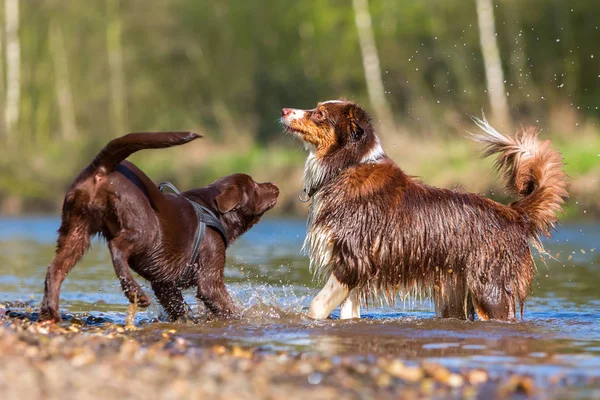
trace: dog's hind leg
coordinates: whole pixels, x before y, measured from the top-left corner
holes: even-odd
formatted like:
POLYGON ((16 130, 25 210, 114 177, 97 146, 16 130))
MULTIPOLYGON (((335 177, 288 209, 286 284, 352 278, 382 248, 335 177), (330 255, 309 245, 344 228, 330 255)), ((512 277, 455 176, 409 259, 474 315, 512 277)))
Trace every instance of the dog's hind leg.
POLYGON ((71 215, 67 215, 63 214, 63 220, 59 232, 55 257, 49 266, 46 274, 44 294, 40 312, 40 321, 49 321, 60 322, 61 318, 58 306, 59 302, 60 290, 62 283, 67 275, 74 266, 82 257, 90 246, 90 234, 89 225, 82 219, 76 218, 71 215))
POLYGON ((326 319, 331 313, 335 309, 347 298, 350 291, 350 288, 339 281, 334 274, 332 274, 324 287, 313 300, 309 308, 308 317, 315 319, 326 319))
POLYGON ((125 295, 131 304, 135 303, 141 307, 148 307, 150 304, 150 299, 144 292, 140 286, 135 280, 132 275, 129 266, 128 259, 131 253, 132 248, 135 242, 135 233, 123 228, 116 237, 112 238, 108 243, 108 245, 116 274, 120 282, 125 295))
POLYGON ((342 302, 340 312, 340 319, 345 319, 360 318, 360 291, 356 288, 349 292, 349 294, 346 299, 342 302))
POLYGON ((169 316, 170 320, 174 321, 186 316, 190 312, 190 308, 185 301, 181 291, 175 283, 167 282, 152 282, 151 285, 154 292, 159 302, 169 316))
POLYGON ((474 320, 475 311, 471 299, 472 296, 466 283, 466 279, 459 270, 453 274, 459 273, 458 277, 449 274, 439 277, 435 282, 433 296, 435 306, 436 316, 440 318, 453 318, 469 320, 474 320))

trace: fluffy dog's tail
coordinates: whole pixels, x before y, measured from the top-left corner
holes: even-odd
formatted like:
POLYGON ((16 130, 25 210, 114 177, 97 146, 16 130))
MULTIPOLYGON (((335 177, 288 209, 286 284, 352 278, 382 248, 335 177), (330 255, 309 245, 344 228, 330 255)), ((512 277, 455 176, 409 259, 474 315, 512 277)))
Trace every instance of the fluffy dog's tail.
POLYGON ((567 177, 563 170, 563 163, 561 154, 552 148, 550 140, 544 141, 538 141, 538 131, 534 128, 523 129, 512 138, 503 135, 494 129, 483 116, 483 120, 476 118, 472 118, 480 129, 481 133, 471 134, 474 140, 487 144, 484 157, 497 154, 496 167, 504 175, 507 190, 520 198, 510 206, 523 216, 528 227, 532 238, 538 239, 542 235, 549 236, 558 219, 556 213, 562 211, 562 207, 568 195, 567 190, 567 177))
POLYGON ((112 140, 99 152, 90 165, 92 169, 101 174, 106 174, 112 172, 120 162, 124 160, 133 153, 145 149, 152 149, 165 148, 184 144, 202 136, 192 132, 142 132, 140 133, 130 133, 121 137, 112 140))

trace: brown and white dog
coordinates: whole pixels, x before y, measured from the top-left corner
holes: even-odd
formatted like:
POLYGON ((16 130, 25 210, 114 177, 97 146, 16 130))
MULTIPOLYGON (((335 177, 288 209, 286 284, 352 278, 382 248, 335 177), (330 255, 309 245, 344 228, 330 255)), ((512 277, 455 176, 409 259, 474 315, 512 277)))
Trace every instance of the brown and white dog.
POLYGON ((507 189, 519 198, 511 205, 504 205, 477 194, 431 187, 407 175, 384 152, 367 113, 356 104, 345 100, 320 102, 315 109, 308 110, 283 108, 281 120, 286 130, 301 139, 309 153, 304 172, 305 193, 312 199, 305 248, 310 256, 311 267, 329 280, 310 305, 309 317, 324 320, 341 303, 340 319, 360 317, 360 303, 377 297, 393 303, 397 293, 432 288, 437 316, 473 320, 476 312, 479 319, 515 320, 518 302, 521 311, 536 270, 529 244, 540 247, 540 235, 550 235, 567 194, 567 183, 560 154, 552 149, 549 141, 538 142, 536 129, 524 129, 513 138, 500 134, 485 121, 476 120, 482 132, 472 138, 487 145, 486 156, 498 153, 497 168, 505 174, 507 189))

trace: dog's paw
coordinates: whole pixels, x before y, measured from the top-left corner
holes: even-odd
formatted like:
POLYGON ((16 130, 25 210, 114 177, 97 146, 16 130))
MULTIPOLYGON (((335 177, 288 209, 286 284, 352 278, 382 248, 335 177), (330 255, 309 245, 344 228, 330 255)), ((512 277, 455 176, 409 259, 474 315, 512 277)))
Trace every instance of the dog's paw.
POLYGON ((143 294, 137 297, 137 304, 139 307, 146 308, 150 306, 151 302, 150 298, 145 294, 143 294))
POLYGON ((145 308, 150 306, 151 302, 150 298, 146 295, 142 289, 129 290, 125 290, 125 295, 128 300, 131 304, 136 304, 138 307, 145 308))
POLYGON ((39 314, 39 318, 38 321, 43 324, 46 325, 50 325, 54 323, 58 323, 62 321, 62 319, 59 312, 55 310, 53 310, 42 308, 39 314))

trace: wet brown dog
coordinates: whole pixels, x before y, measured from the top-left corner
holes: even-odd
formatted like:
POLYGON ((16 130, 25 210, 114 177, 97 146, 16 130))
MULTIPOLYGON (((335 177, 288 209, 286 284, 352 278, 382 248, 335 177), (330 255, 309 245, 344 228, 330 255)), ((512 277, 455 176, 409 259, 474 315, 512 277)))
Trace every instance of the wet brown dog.
POLYGON ((237 311, 224 285, 223 278, 227 243, 217 230, 207 227, 197 260, 192 260, 193 244, 199 222, 193 205, 188 199, 206 207, 214 213, 226 229, 227 242, 231 243, 258 222, 262 215, 276 204, 279 191, 273 183, 256 183, 249 175, 237 174, 222 178, 206 187, 185 192, 180 195, 162 193, 152 181, 132 163, 124 160, 131 154, 142 149, 166 148, 187 143, 200 136, 187 132, 160 132, 156 133, 132 133, 111 141, 77 177, 65 196, 55 258, 48 268, 40 317, 44 321, 61 321, 58 305, 61 284, 66 276, 90 246, 90 237, 96 234, 103 236, 107 241, 115 270, 126 296, 130 302, 145 307, 150 304, 149 298, 131 275, 130 268, 149 281, 158 300, 173 321, 187 314, 188 307, 182 296, 181 289, 197 286, 197 296, 214 315, 224 317, 235 316, 237 311))
POLYGON ((536 129, 525 129, 513 139, 500 134, 485 121, 477 121, 483 132, 473 138, 488 145, 486 155, 498 154, 498 166, 507 179, 507 188, 518 197, 517 201, 507 206, 475 194, 431 187, 405 174, 384 152, 367 113, 356 104, 346 101, 327 101, 310 110, 282 109, 282 122, 286 130, 302 140, 309 153, 306 163, 304 179, 306 195, 312 199, 305 247, 309 252, 312 267, 330 279, 311 304, 308 314, 315 319, 326 318, 341 303, 341 319, 360 316, 360 302, 370 298, 383 298, 393 303, 398 291, 427 290, 432 287, 437 316, 474 319, 475 312, 480 319, 514 320, 518 303, 523 306, 535 269, 529 243, 540 246, 540 236, 550 234, 566 196, 566 181, 560 154, 551 148, 549 141, 538 142, 536 129))

